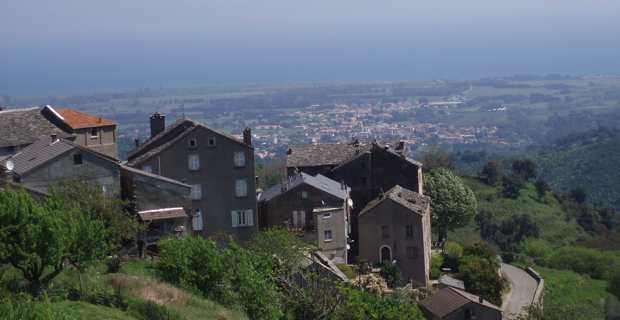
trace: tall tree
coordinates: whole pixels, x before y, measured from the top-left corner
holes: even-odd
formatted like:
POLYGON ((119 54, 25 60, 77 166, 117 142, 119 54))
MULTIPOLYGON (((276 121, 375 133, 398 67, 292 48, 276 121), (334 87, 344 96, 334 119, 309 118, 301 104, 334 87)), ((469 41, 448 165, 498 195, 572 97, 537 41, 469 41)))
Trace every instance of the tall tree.
POLYGON ((439 241, 446 240, 448 231, 462 226, 468 223, 476 213, 477 209, 477 200, 472 190, 464 184, 462 180, 449 170, 441 168, 432 171, 425 176, 424 181, 426 194, 430 196, 432 200, 431 206, 433 211, 433 223, 436 227, 439 235, 439 241))
POLYGON ((493 186, 497 184, 499 181, 502 175, 501 171, 498 166, 497 162, 494 160, 490 160, 492 161, 487 162, 483 168, 479 176, 483 181, 489 185, 493 186))
POLYGON ((515 160, 512 164, 513 174, 520 177, 525 181, 527 181, 537 176, 537 169, 536 165, 532 160, 528 159, 521 160, 515 160))

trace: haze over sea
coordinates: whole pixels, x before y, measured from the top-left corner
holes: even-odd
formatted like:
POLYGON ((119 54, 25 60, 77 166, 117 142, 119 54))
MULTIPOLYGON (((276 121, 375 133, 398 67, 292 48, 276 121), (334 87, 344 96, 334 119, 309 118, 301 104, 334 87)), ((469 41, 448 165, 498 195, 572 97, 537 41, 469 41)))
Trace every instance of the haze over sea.
POLYGON ((185 0, 181 1, 141 0, 80 1, 76 0, 39 1, 3 0, 0 4, 0 41, 2 48, 0 63, 0 95, 35 95, 64 94, 150 87, 176 87, 208 85, 263 83, 280 84, 306 82, 406 80, 427 79, 462 79, 523 73, 602 74, 620 74, 620 0, 591 1, 588 8, 579 0, 533 0, 415 1, 325 0, 307 1, 285 0, 185 0))

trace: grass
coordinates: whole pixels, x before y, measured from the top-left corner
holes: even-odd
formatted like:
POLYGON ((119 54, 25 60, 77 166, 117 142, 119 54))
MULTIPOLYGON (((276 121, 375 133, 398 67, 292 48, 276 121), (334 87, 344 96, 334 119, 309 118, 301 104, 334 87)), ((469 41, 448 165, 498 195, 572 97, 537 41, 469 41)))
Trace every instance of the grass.
POLYGON ((60 313, 70 319, 95 319, 118 320, 133 320, 135 318, 118 309, 95 305, 84 302, 76 301, 63 301, 61 302, 53 303, 51 308, 55 311, 60 313))
POLYGON ((574 272, 538 267, 536 269, 545 280, 544 301, 544 307, 545 313, 552 314, 554 319, 564 319, 569 320, 576 319, 605 319, 605 302, 609 295, 606 290, 607 282, 602 280, 594 280, 586 276, 582 276, 574 272))

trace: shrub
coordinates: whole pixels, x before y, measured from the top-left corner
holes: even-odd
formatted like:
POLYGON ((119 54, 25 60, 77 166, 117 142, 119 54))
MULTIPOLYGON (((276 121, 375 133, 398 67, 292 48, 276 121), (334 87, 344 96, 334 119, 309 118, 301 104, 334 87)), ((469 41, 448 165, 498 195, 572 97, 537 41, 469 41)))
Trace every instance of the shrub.
POLYGON ((608 279, 612 277, 616 270, 620 270, 620 259, 609 252, 605 252, 594 249, 576 246, 562 247, 554 251, 548 259, 547 266, 556 269, 568 269, 580 274, 585 274, 596 279, 608 279))
POLYGON ((614 294, 617 298, 620 297, 620 270, 616 270, 615 274, 612 276, 609 282, 609 287, 608 289, 610 293, 614 294))
POLYGON ((340 289, 340 294, 342 301, 334 312, 332 319, 339 320, 417 320, 424 319, 421 312, 415 304, 405 296, 394 294, 381 297, 371 293, 347 287, 340 289))
POLYGON ((441 267, 444 263, 444 259, 442 255, 437 254, 433 254, 432 257, 431 263, 430 278, 433 279, 438 279, 441 275, 441 267))
POLYGON ((467 291, 480 296, 499 306, 502 302, 501 298, 503 290, 505 286, 505 281, 498 273, 497 263, 491 260, 475 256, 464 256, 460 263, 459 276, 464 282, 465 288, 467 291))
POLYGON ((547 265, 547 261, 552 253, 552 249, 546 241, 532 238, 528 238, 522 242, 520 248, 520 252, 524 255, 532 259, 536 264, 543 265, 547 265))
POLYGON ((383 263, 381 266, 381 276, 385 279, 387 284, 389 287, 393 288, 399 284, 401 279, 400 272, 396 264, 394 264, 387 262, 389 263, 383 263))
POLYGON ((444 259, 444 267, 450 268, 454 271, 458 271, 459 267, 459 261, 463 255, 463 249, 461 245, 455 242, 448 241, 444 245, 443 249, 444 259))
POLYGON ((107 269, 106 272, 109 273, 117 273, 120 271, 121 267, 121 261, 119 257, 118 256, 114 256, 106 260, 106 265, 107 269))

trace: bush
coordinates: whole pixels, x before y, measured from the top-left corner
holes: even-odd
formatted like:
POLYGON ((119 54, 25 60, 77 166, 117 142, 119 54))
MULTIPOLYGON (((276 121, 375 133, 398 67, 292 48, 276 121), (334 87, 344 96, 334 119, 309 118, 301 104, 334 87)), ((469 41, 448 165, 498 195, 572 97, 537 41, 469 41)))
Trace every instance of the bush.
POLYGON ((433 279, 438 279, 441 275, 441 267, 444 263, 444 259, 442 255, 437 254, 433 254, 432 257, 431 263, 430 278, 433 279))
POLYGON ((547 262, 546 266, 557 269, 571 270, 580 274, 585 274, 596 279, 609 279, 615 274, 616 270, 620 270, 620 259, 611 252, 605 252, 594 249, 576 246, 562 247, 554 251, 550 256, 547 262))
POLYGON ((138 319, 147 320, 172 320, 183 319, 180 315, 174 311, 150 301, 132 301, 129 306, 128 313, 138 319))
POLYGON ((400 272, 396 264, 394 264, 387 262, 389 263, 383 263, 381 266, 381 276, 385 279, 387 284, 389 287, 393 288, 399 284, 401 279, 400 272))
POLYGON ((616 270, 615 274, 612 276, 609 282, 609 286, 608 291, 617 297, 617 298, 620 297, 620 270, 616 270))
POLYGON ((496 305, 500 306, 502 302, 502 292, 505 286, 505 280, 499 275, 498 270, 497 262, 476 256, 464 256, 460 263, 459 276, 464 282, 465 288, 467 291, 480 296, 490 301, 496 305))
POLYGON ((107 273, 117 273, 120 271, 121 267, 121 261, 119 257, 117 256, 113 256, 106 261, 107 273))
POLYGON ((455 242, 448 241, 444 245, 443 250, 444 258, 444 262, 443 266, 452 269, 452 271, 457 272, 459 269, 459 262, 463 254, 463 249, 461 245, 455 242))
POLYGON ((536 264, 543 265, 548 265, 547 261, 552 253, 552 249, 546 241, 532 238, 528 238, 521 243, 520 249, 520 253, 532 259, 536 264))
POLYGON ((46 297, 43 298, 41 302, 23 294, 18 295, 12 296, 0 299, 0 318, 7 320, 56 320, 73 319, 65 315, 64 315, 59 312, 52 309, 52 305, 46 297))
POLYGON ((347 287, 340 289, 340 294, 342 301, 335 311, 332 319, 339 320, 418 320, 425 319, 418 308, 409 298, 397 294, 387 295, 383 297, 378 296, 371 293, 347 287))

